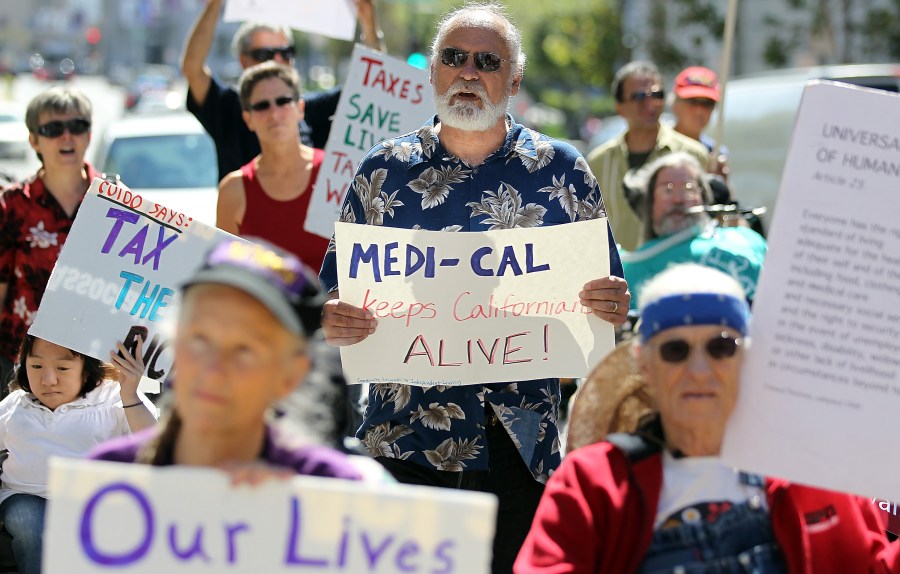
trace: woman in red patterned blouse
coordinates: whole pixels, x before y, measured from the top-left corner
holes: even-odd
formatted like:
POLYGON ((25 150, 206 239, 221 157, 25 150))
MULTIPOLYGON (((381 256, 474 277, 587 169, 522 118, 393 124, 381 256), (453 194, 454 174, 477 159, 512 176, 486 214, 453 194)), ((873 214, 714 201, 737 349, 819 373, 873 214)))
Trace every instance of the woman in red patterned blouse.
POLYGON ((96 172, 84 159, 91 135, 91 103, 81 92, 72 88, 53 87, 33 98, 26 109, 26 125, 29 131, 29 142, 43 164, 34 176, 2 190, 0 194, 0 388, 5 396, 10 368, 16 357, 19 346, 33 320, 57 257, 70 229, 78 208, 96 172))

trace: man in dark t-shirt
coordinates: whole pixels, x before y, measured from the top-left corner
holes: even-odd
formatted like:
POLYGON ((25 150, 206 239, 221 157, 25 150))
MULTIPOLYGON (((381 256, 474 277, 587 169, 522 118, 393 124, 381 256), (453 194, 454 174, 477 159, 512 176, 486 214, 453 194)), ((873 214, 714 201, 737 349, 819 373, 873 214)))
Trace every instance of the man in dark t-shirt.
MULTIPOLYGON (((228 173, 238 169, 260 153, 259 142, 243 121, 238 93, 233 87, 226 86, 213 77, 205 62, 211 48, 223 0, 208 0, 188 37, 181 63, 183 73, 188 82, 187 108, 200 122, 215 142, 220 180, 228 173)), ((243 70, 265 60, 274 60, 287 65, 293 65, 293 36, 288 28, 247 22, 236 32, 233 42, 233 49, 243 70)), ((324 149, 329 134, 332 118, 336 110, 340 95, 340 87, 329 91, 304 94, 305 118, 298 127, 304 144, 324 149)), ((354 0, 361 25, 362 40, 366 45, 375 49, 382 49, 382 35, 378 27, 372 0, 354 0)))

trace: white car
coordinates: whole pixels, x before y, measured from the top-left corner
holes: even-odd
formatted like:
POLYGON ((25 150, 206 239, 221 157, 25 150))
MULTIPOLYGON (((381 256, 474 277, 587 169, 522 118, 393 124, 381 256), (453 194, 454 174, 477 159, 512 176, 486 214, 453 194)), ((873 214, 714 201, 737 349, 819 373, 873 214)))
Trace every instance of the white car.
POLYGON ((182 213, 211 226, 215 226, 218 176, 217 160, 213 141, 196 119, 186 111, 156 115, 126 116, 112 123, 105 133, 96 151, 93 163, 98 170, 109 175, 117 174, 126 186, 146 198, 182 213))
POLYGON ((15 103, 0 101, 0 158, 4 159, 25 160, 32 151, 28 139, 29 133, 25 124, 23 109, 15 103))

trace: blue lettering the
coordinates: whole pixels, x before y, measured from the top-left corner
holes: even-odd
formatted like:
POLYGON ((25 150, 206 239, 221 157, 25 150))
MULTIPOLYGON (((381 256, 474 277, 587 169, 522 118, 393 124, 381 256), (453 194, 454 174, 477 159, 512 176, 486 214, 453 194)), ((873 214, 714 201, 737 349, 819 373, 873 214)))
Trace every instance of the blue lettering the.
POLYGON ((122 566, 129 565, 144 558, 152 545, 155 522, 153 512, 148 499, 136 488, 126 483, 119 482, 110 484, 97 491, 88 501, 83 512, 80 527, 80 538, 83 550, 89 559, 97 564, 108 566, 122 566), (137 503, 142 513, 144 521, 144 537, 133 550, 119 554, 106 553, 97 548, 94 542, 92 530, 92 521, 94 510, 105 495, 115 492, 122 492, 131 495, 137 503))
POLYGON ((141 283, 145 280, 142 276, 132 273, 123 271, 119 274, 121 278, 125 279, 125 283, 122 288, 116 301, 115 306, 116 309, 120 309, 133 282, 134 283, 141 283))

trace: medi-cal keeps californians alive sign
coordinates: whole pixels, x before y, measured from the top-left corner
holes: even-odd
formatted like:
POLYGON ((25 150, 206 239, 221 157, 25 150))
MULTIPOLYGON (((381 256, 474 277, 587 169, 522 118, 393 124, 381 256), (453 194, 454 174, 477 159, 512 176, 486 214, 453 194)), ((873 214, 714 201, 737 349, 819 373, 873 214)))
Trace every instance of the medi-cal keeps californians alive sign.
MULTIPOLYGON (((191 216, 145 199, 122 184, 96 178, 85 196, 53 272, 29 333, 104 361, 119 339, 133 352, 139 337, 145 339, 143 345, 144 377, 161 382, 170 376, 174 360, 171 337, 179 299, 179 286, 201 263, 207 251, 216 243, 232 235, 194 220, 191 216)), ((154 391, 153 387, 142 384, 142 390, 154 391)))
POLYGON ((396 484, 376 484, 304 476, 285 481, 274 480, 254 487, 231 486, 228 475, 218 470, 181 467, 159 467, 55 458, 51 461, 50 500, 45 537, 44 573, 61 574, 121 571, 154 574, 245 572, 260 573, 373 574, 483 574, 489 572, 497 499, 489 494, 396 484))
POLYGON ((529 380, 540 377, 582 377, 614 347, 613 327, 580 304, 579 293, 586 282, 609 275, 606 217, 594 220, 546 227, 460 233, 412 230, 344 223, 335 225, 340 300, 368 309, 378 321, 377 330, 361 343, 340 348, 345 375, 350 383, 395 383, 429 386, 529 380))
POLYGON ((344 199, 361 160, 370 149, 381 141, 399 136, 419 128, 436 113, 427 70, 416 69, 400 60, 357 45, 352 55, 350 67, 325 150, 326 154, 318 174, 304 228, 311 233, 330 238, 334 231, 334 224, 339 218, 344 199))

